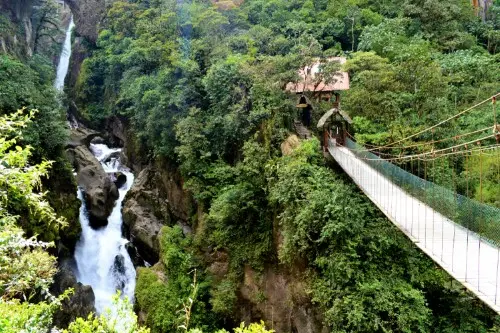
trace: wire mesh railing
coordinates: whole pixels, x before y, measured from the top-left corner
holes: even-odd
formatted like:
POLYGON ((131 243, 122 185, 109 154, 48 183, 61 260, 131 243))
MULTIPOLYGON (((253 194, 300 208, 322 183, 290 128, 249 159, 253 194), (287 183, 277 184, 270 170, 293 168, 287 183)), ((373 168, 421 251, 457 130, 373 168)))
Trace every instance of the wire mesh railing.
POLYGON ((409 194, 456 223, 478 234, 483 237, 495 246, 500 246, 500 209, 495 207, 490 206, 456 193, 451 190, 421 178, 377 156, 352 140, 347 138, 345 144, 355 155, 376 170, 386 178, 409 194))

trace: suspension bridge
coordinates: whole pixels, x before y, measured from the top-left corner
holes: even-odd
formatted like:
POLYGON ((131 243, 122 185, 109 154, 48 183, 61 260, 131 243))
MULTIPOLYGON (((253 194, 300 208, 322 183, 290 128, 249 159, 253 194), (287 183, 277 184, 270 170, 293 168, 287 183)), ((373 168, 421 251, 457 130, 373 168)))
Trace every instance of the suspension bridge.
MULTIPOLYGON (((336 130, 336 135, 332 135, 332 129, 325 129, 325 148, 336 161, 373 203, 404 233, 424 252, 452 276, 499 314, 500 311, 500 209, 495 207, 456 193, 457 174, 452 169, 450 178, 452 186, 440 186, 416 175, 427 175, 426 167, 433 165, 440 159, 449 158, 460 160, 466 170, 473 163, 480 163, 480 178, 482 176, 483 158, 497 159, 494 164, 497 179, 494 186, 500 186, 500 127, 497 123, 495 105, 497 95, 491 97, 494 115, 493 126, 449 138, 454 145, 436 150, 435 144, 449 139, 435 140, 430 142, 432 149, 408 155, 386 153, 399 144, 400 152, 418 146, 429 147, 429 142, 415 144, 414 140, 424 133, 433 132, 438 127, 486 103, 486 100, 439 123, 386 146, 372 146, 368 148, 358 144, 349 137, 346 130, 336 130), (476 135, 470 140, 464 138, 476 135), (410 144, 403 145, 411 139, 410 144)), ((469 191, 468 180, 461 179, 462 183, 466 183, 469 191)), ((479 183, 482 198, 482 177, 479 183)))

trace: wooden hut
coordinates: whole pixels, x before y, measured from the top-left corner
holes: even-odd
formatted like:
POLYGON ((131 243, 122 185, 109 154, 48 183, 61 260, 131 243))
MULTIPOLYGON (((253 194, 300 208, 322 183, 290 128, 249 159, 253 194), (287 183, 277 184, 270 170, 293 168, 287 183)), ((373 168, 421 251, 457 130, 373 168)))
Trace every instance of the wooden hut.
POLYGON ((329 76, 329 80, 325 82, 325 77, 322 72, 322 67, 325 63, 336 62, 342 65, 346 62, 346 58, 342 57, 333 57, 322 61, 318 59, 311 65, 303 68, 299 70, 298 74, 301 79, 297 82, 291 82, 286 85, 286 90, 301 96, 301 97, 307 95, 309 98, 314 99, 318 102, 321 101, 332 102, 332 107, 339 107, 340 99, 340 92, 344 90, 348 90, 350 85, 349 77, 347 72, 338 71, 329 76))
POLYGON ((298 95, 297 108, 301 109, 301 120, 307 128, 310 124, 312 109, 311 100, 327 102, 330 102, 334 108, 340 109, 340 92, 344 90, 348 90, 350 85, 348 73, 339 71, 325 75, 322 71, 325 64, 336 62, 340 65, 346 63, 346 58, 340 57, 332 57, 327 59, 316 59, 314 63, 299 70, 298 74, 301 79, 297 82, 291 82, 286 85, 286 90, 290 92, 298 95))
POLYGON ((334 139, 338 145, 344 145, 347 134, 350 130, 350 126, 352 125, 352 120, 347 113, 337 108, 332 108, 324 114, 318 122, 317 126, 318 130, 323 131, 323 145, 325 152, 328 146, 328 142, 330 138, 334 139))

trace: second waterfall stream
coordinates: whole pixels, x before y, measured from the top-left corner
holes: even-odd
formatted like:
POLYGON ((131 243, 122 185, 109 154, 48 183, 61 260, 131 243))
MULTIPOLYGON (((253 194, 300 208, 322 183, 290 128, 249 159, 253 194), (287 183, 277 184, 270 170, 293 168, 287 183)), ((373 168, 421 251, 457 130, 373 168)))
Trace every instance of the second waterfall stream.
POLYGON ((103 144, 91 144, 90 149, 109 175, 120 173, 126 176, 126 182, 119 189, 119 196, 109 217, 107 226, 94 230, 89 224, 88 214, 81 189, 78 190, 78 196, 82 203, 80 210, 80 221, 82 229, 82 233, 75 250, 75 258, 77 265, 77 280, 83 284, 92 286, 95 296, 95 307, 98 314, 113 306, 112 300, 118 289, 123 295, 128 297, 130 301, 133 301, 135 285, 136 272, 125 246, 128 242, 122 235, 122 203, 134 180, 134 175, 124 166, 120 162, 118 155, 121 149, 117 148, 110 148, 103 144))

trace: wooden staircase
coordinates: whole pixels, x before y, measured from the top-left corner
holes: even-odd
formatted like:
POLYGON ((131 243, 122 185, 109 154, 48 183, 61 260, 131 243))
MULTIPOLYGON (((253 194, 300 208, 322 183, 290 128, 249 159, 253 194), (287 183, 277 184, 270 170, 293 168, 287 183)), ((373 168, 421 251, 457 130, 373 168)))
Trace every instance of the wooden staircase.
POLYGON ((299 138, 304 139, 310 139, 312 136, 309 130, 304 126, 302 122, 298 120, 294 120, 294 127, 297 134, 299 138))

